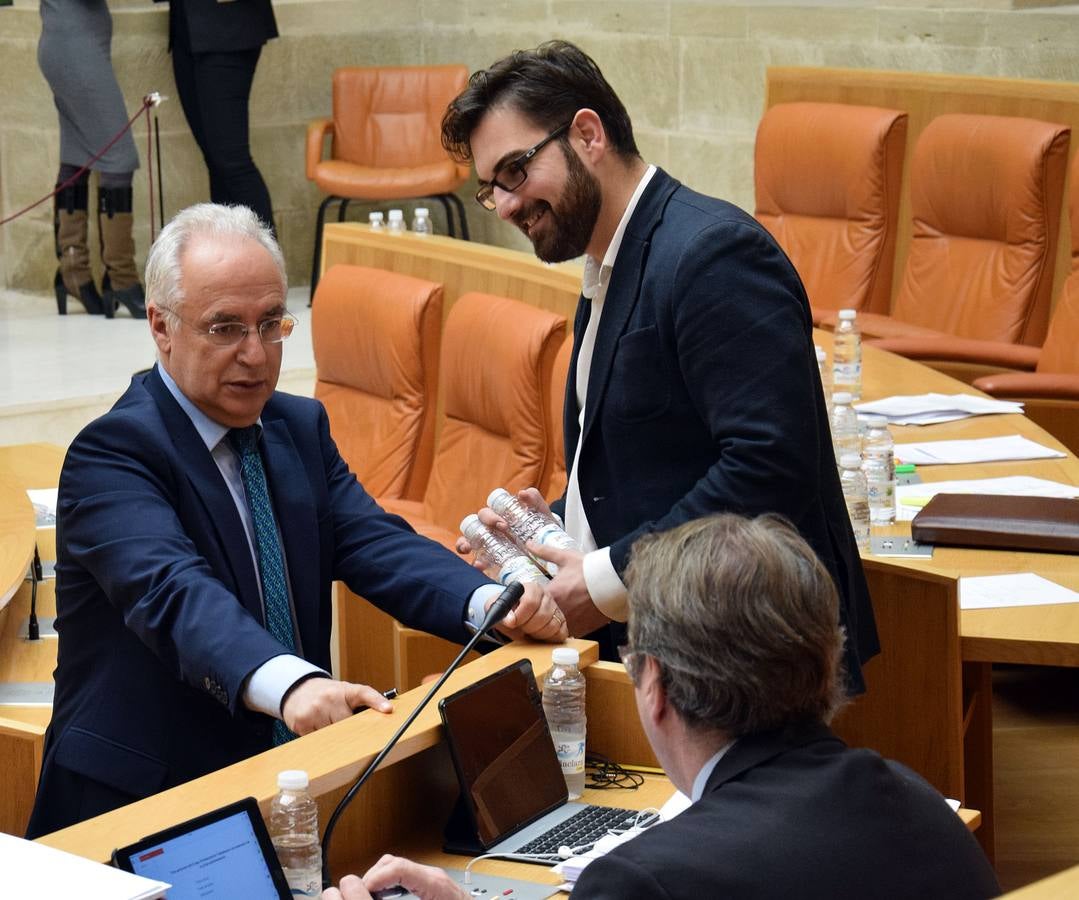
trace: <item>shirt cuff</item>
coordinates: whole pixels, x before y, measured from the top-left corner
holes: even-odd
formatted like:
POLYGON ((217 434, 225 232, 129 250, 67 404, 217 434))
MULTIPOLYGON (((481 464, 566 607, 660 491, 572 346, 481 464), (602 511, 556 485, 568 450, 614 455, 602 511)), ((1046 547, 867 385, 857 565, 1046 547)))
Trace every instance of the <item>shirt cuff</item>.
POLYGON ((609 546, 585 554, 583 561, 583 572, 585 583, 593 603, 602 614, 615 621, 625 622, 628 617, 627 589, 611 563, 609 546))
MULTIPOLYGON (((465 626, 472 633, 478 631, 486 615, 487 608, 504 589, 501 585, 491 583, 479 586, 470 596, 465 615, 465 626)), ((502 636, 491 631, 484 639, 500 644, 505 642, 502 636)))
POLYGON ((300 680, 314 675, 331 677, 328 673, 308 661, 290 654, 283 654, 272 658, 256 669, 248 679, 243 696, 244 704, 250 709, 280 719, 283 699, 288 690, 300 680))

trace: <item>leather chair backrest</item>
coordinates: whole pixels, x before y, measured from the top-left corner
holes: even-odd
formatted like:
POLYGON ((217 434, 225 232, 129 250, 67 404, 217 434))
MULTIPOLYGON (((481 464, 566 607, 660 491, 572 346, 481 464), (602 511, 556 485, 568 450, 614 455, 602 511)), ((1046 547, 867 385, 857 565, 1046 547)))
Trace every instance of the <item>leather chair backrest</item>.
MULTIPOLYGON (((464 89, 469 75, 464 65, 403 67, 343 67, 335 70, 333 76, 333 117, 334 123, 333 158, 355 164, 376 168, 405 168, 445 162, 449 156, 441 144, 440 123, 449 102, 464 89)), ((470 168, 466 164, 464 170, 466 176, 470 168)))
POLYGON ((1046 332, 1070 130, 1065 126, 1026 118, 947 113, 936 118, 922 132, 912 158, 910 176, 913 231, 903 276, 891 313, 896 319, 963 337, 1040 345, 1046 332))
POLYGON ((442 311, 442 285, 397 273, 352 265, 334 265, 321 278, 312 308, 312 339, 317 372, 315 395, 326 407, 334 440, 343 457, 372 496, 418 499, 423 496, 433 457, 435 410, 442 311))
POLYGON ((467 293, 458 298, 449 312, 443 332, 440 389, 443 404, 435 457, 424 502, 424 517, 455 534, 463 517, 483 506, 490 491, 499 485, 512 492, 545 483, 552 463, 552 440, 548 424, 553 363, 565 333, 565 317, 515 300, 478 293, 467 293))
POLYGON ((757 219, 769 230, 790 257, 803 282, 814 311, 852 308, 887 314, 890 300, 900 190, 907 129, 907 113, 889 109, 834 103, 794 102, 774 105, 763 116, 756 135, 754 175, 757 219))
POLYGON ((1069 206, 1071 232, 1071 270, 1064 284, 1052 315, 1047 336, 1038 360, 1037 371, 1073 374, 1079 374, 1079 152, 1073 156, 1070 168, 1069 206))
POLYGON ((549 425, 552 442, 553 459, 550 476, 543 491, 545 497, 549 502, 562 496, 567 485, 567 468, 563 430, 563 413, 566 385, 573 344, 572 334, 568 334, 555 357, 552 373, 552 383, 549 407, 549 425))

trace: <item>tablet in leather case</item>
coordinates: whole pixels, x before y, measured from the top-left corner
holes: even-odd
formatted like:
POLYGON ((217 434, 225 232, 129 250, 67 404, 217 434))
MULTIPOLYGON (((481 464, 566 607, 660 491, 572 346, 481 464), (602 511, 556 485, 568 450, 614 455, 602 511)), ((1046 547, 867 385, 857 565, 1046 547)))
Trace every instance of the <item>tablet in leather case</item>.
POLYGON ((963 494, 938 494, 912 519, 912 538, 923 543, 982 548, 1043 551, 1063 553, 1079 553, 1079 499, 963 494))

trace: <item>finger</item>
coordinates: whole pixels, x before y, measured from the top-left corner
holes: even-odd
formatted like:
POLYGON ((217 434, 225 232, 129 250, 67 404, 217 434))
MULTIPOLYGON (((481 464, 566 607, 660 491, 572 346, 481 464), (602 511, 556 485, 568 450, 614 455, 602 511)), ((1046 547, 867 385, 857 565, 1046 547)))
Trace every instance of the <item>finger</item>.
POLYGON ((541 492, 536 487, 527 487, 518 492, 518 498, 527 505, 544 513, 550 514, 550 508, 541 492))
POLYGON ((543 545, 533 541, 529 541, 526 546, 526 550, 534 556, 545 561, 554 563, 560 567, 571 558, 573 552, 565 549, 547 545, 543 545))
POLYGON ((489 528, 496 528, 503 531, 508 530, 508 525, 504 519, 491 509, 485 506, 479 510, 477 514, 481 522, 489 528))
POLYGON ((331 887, 324 890, 321 896, 321 900, 343 900, 341 892, 336 888, 331 887))
POLYGON ((348 705, 350 714, 362 706, 385 713, 391 712, 393 708, 392 703, 388 700, 378 691, 367 685, 351 683, 344 683, 345 691, 345 698, 348 705))
MULTIPOLYGON (((356 875, 350 874, 343 877, 339 883, 340 889, 338 896, 343 898, 343 900, 369 900, 370 895, 362 880, 356 875)), ((332 896, 328 890, 322 893, 323 900, 332 896)))
POLYGON ((463 556, 467 556, 473 551, 470 542, 464 537, 459 537, 456 542, 455 547, 457 553, 463 556))

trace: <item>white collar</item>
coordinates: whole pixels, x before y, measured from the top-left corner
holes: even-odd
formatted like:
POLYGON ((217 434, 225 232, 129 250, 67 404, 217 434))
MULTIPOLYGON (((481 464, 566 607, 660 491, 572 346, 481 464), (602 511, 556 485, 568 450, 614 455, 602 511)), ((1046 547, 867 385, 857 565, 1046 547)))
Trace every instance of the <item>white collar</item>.
POLYGON ((586 255, 583 277, 582 294, 589 299, 594 297, 602 282, 609 278, 617 257, 625 231, 645 189, 656 172, 656 166, 649 165, 637 185, 632 195, 603 258, 602 263, 598 263, 592 256, 586 255))

